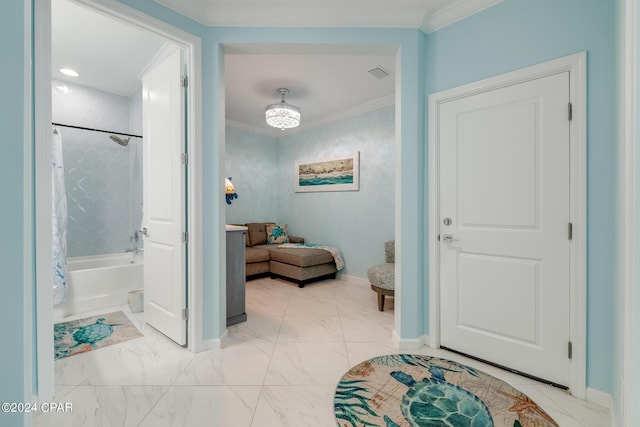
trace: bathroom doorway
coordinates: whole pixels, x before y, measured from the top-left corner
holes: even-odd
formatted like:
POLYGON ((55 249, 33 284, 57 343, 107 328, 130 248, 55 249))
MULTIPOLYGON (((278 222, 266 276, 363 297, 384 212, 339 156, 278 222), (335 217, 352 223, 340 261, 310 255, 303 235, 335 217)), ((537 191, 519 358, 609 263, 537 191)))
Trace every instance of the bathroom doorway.
MULTIPOLYGON (((69 216, 69 256, 72 261, 70 275, 84 276, 70 279, 64 308, 52 309, 50 284, 52 266, 47 262, 38 262, 38 380, 44 397, 53 393, 52 323, 70 314, 125 304, 129 288, 144 287, 143 236, 148 218, 143 219, 143 136, 150 131, 143 128, 143 89, 140 81, 173 53, 180 52, 184 60, 179 63, 181 76, 193 83, 181 89, 185 95, 180 102, 186 111, 177 113, 182 124, 179 137, 184 142, 178 155, 200 152, 200 140, 194 124, 199 113, 198 81, 193 76, 200 59, 199 40, 170 27, 158 24, 145 16, 121 5, 84 1, 52 0, 49 5, 40 5, 40 16, 51 25, 51 36, 38 57, 51 58, 50 66, 36 65, 37 79, 36 93, 38 121, 55 123, 68 159, 65 166, 70 186, 66 188, 69 216), (73 63, 80 64, 77 71, 86 77, 76 82, 57 73, 60 67, 71 68, 73 63), (115 275, 106 280, 107 289, 92 289, 106 273, 115 275), (84 289, 73 285, 86 279, 90 286, 84 289), (118 48, 118 41, 125 43, 125 48, 118 48)), ((200 243, 195 238, 181 246, 180 251, 190 255, 176 258, 177 267, 182 273, 182 310, 189 306, 190 322, 180 316, 182 340, 175 340, 194 351, 203 344, 199 318, 201 311, 196 302, 201 292, 201 274, 196 260, 200 253, 200 243)), ((196 173, 198 162, 180 167, 176 178, 184 194, 175 201, 177 211, 182 212, 180 234, 187 231, 186 224, 196 236, 199 222, 200 200, 194 188, 200 184, 196 173)), ((37 247, 42 255, 37 259, 50 260, 46 248, 51 246, 51 212, 38 217, 37 247)), ((38 167, 36 204, 51 205, 51 168, 38 167)), ((50 158, 50 148, 37 146, 39 158, 50 158)), ((146 182, 145 191, 154 194, 154 182, 146 182)), ((46 36, 46 27, 36 26, 46 36)))

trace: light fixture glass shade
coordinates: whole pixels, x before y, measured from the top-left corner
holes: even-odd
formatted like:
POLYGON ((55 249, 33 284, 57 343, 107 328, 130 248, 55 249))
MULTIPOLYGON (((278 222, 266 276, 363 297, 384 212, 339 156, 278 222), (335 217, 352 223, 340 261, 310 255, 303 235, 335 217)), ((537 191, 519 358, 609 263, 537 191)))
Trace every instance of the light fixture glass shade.
POLYGON ((238 195, 235 191, 235 189, 231 181, 231 177, 227 177, 229 178, 225 178, 225 195, 226 203, 230 205, 232 204, 233 199, 237 199, 238 195))
POLYGON ((230 178, 225 178, 225 194, 231 194, 235 193, 235 190, 230 178))
POLYGON ((282 88, 277 90, 282 94, 282 101, 267 106, 265 110, 265 118, 268 125, 282 130, 296 127, 300 125, 301 113, 300 108, 296 107, 285 102, 284 97, 289 91, 286 89, 282 88))

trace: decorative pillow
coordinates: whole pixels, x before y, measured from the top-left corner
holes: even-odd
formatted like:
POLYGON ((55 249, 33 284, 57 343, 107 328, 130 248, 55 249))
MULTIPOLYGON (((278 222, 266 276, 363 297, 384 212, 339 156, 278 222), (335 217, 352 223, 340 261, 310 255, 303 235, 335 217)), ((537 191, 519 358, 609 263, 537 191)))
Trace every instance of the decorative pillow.
POLYGON ((275 224, 267 224, 266 227, 267 240, 267 244, 278 244, 289 243, 289 239, 287 229, 287 225, 275 224))
POLYGON ((250 246, 254 246, 268 243, 267 242, 265 226, 265 223, 247 223, 246 225, 248 228, 248 237, 247 241, 250 242, 250 246))

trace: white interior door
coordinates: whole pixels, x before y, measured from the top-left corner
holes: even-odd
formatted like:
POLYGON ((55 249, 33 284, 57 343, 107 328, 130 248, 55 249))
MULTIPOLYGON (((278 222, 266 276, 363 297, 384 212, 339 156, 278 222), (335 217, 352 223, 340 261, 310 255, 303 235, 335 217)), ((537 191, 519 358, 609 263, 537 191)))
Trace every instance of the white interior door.
POLYGON ((441 345, 465 353, 563 385, 569 385, 570 363, 568 352, 570 329, 570 242, 568 232, 570 214, 569 96, 569 71, 457 99, 441 105, 439 126, 440 222, 441 345))
POLYGON ((184 90, 181 84, 183 64, 182 50, 177 50, 143 76, 143 107, 144 149, 143 163, 144 183, 144 204, 143 225, 148 232, 144 237, 145 258, 144 263, 145 321, 181 345, 186 344, 186 320, 184 315, 186 306, 186 249, 182 239, 185 228, 185 176, 182 154, 185 149, 184 114, 184 90))

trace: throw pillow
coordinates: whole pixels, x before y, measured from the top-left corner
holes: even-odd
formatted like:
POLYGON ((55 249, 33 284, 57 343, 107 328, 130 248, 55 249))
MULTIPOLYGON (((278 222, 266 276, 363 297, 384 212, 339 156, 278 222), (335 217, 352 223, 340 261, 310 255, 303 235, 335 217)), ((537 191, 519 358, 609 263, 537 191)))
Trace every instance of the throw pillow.
POLYGON ((261 245, 267 243, 265 223, 261 222, 262 223, 247 223, 246 225, 248 228, 248 240, 251 246, 261 245))
POLYGON ((287 225, 275 224, 266 224, 267 242, 269 244, 278 244, 289 243, 289 239, 287 229, 287 225))

